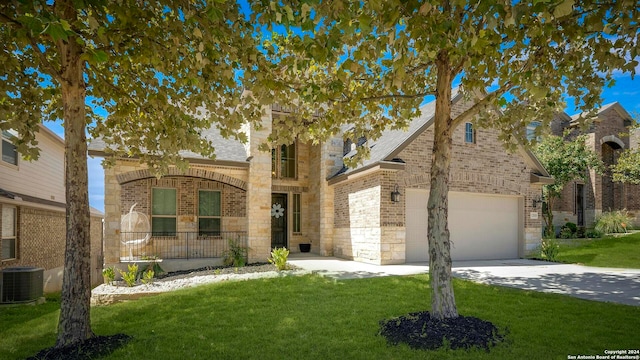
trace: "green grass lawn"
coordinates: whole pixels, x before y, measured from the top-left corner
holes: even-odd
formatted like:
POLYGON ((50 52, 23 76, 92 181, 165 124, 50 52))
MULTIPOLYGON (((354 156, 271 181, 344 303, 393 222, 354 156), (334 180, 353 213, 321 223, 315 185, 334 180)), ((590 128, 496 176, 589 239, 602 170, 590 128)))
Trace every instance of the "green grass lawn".
POLYGON ((621 237, 608 237, 600 239, 586 239, 562 240, 559 253, 557 257, 557 261, 568 263, 577 263, 590 266, 640 269, 640 233, 635 233, 621 237))
MULTIPOLYGON (((558 295, 537 293, 482 285, 455 279, 457 303, 461 314, 491 321, 502 329, 508 329, 507 341, 489 352, 456 350, 425 351, 390 345, 378 334, 379 320, 427 309, 431 299, 426 275, 337 281, 317 276, 291 277, 214 284, 119 304, 91 309, 94 332, 103 335, 125 333, 134 337, 131 342, 110 355, 109 359, 432 359, 566 359, 569 354, 603 354, 604 349, 637 349, 640 345, 637 334, 640 316, 640 307, 594 302, 558 295)), ((54 344, 59 302, 51 298, 48 303, 40 306, 0 307, 0 359, 22 359, 54 344)))

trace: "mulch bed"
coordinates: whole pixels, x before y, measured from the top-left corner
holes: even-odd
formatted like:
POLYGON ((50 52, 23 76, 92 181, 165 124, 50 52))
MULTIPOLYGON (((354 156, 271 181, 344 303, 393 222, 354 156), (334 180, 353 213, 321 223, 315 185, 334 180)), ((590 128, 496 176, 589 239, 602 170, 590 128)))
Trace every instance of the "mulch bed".
POLYGON ((393 345, 404 343, 415 349, 434 350, 445 346, 451 349, 463 349, 480 348, 489 351, 490 347, 494 346, 505 339, 504 335, 500 333, 497 327, 490 322, 473 317, 460 316, 456 318, 440 320, 431 317, 429 311, 425 311, 380 321, 381 326, 379 334, 383 336, 393 345))
POLYGON ((53 347, 42 350, 32 357, 27 358, 27 360, 87 360, 108 355, 118 348, 123 346, 131 340, 130 336, 123 334, 117 334, 108 336, 95 336, 76 344, 58 348, 53 347))

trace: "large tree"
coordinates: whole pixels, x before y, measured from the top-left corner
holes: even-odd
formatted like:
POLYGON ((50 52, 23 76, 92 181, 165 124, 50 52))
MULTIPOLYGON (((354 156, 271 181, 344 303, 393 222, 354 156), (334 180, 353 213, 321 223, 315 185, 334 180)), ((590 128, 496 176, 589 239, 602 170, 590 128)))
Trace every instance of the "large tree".
POLYGON ((210 142, 200 137, 200 130, 218 122, 223 135, 242 135, 238 130, 243 122, 259 119, 259 106, 243 104, 241 94, 252 85, 240 82, 249 78, 259 56, 251 30, 234 1, 147 0, 133 1, 81 0, 53 0, 17 1, 0 1, 0 129, 14 129, 19 134, 15 140, 18 151, 28 158, 37 158, 38 151, 34 133, 41 121, 62 119, 64 125, 66 196, 66 244, 60 318, 56 346, 69 345, 93 336, 90 324, 90 222, 87 183, 87 129, 107 142, 115 155, 137 156, 159 172, 180 159, 178 151, 187 149, 213 158, 214 150, 210 142), (97 115, 101 110, 109 114, 105 119, 97 115))
POLYGON ((637 149, 626 149, 621 152, 615 164, 611 166, 612 177, 613 181, 637 185, 640 184, 640 149, 636 148, 637 149))
MULTIPOLYGON (((434 96, 436 102, 428 216, 428 235, 432 297, 432 316, 443 319, 458 316, 451 279, 450 235, 447 222, 449 179, 453 131, 462 123, 474 118, 479 125, 498 129, 508 148, 525 138, 527 124, 536 119, 545 127, 554 114, 566 107, 563 100, 568 94, 582 111, 591 112, 600 102, 601 88, 613 81, 612 74, 618 70, 633 74, 638 63, 639 25, 640 11, 634 1, 601 1, 547 0, 515 2, 509 0, 463 1, 373 0, 367 1, 317 0, 256 1, 253 15, 263 26, 264 50, 272 60, 272 92, 256 94, 262 97, 277 96, 279 101, 297 105, 298 117, 278 123, 280 136, 320 139, 335 133, 345 124, 351 124, 344 139, 358 139, 363 136, 374 141, 386 127, 404 128, 410 118, 419 114, 419 106, 427 94, 434 96), (481 94, 472 106, 457 116, 452 116, 451 98, 452 88, 459 83, 468 94, 481 94), (311 117, 320 108, 322 117, 311 117)), ((367 146, 360 148, 360 156, 367 156, 367 146)))
POLYGON ((585 181, 589 174, 589 170, 593 170, 599 174, 604 173, 604 165, 595 152, 589 149, 585 143, 586 135, 581 135, 571 139, 567 139, 568 133, 564 137, 552 135, 545 136, 542 140, 535 148, 535 153, 545 168, 553 178, 554 182, 543 187, 543 191, 546 204, 546 208, 543 211, 543 218, 546 224, 545 235, 550 238, 554 235, 553 216, 553 210, 556 200, 561 196, 565 185, 574 180, 581 179, 585 181))

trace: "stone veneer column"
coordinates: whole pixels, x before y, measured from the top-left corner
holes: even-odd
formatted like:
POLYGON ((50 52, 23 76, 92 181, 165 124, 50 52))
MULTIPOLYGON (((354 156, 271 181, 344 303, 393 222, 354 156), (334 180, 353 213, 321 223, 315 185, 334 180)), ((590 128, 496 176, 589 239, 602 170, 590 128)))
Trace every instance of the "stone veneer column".
POLYGON ((249 138, 247 152, 250 157, 249 178, 247 184, 247 220, 248 252, 249 262, 265 262, 270 255, 271 245, 271 196, 272 192, 271 153, 258 150, 259 146, 267 140, 272 128, 272 120, 271 109, 267 108, 262 119, 262 127, 259 131, 252 127, 248 129, 247 134, 249 138))
POLYGON ((329 185, 326 179, 335 174, 343 167, 343 142, 341 138, 336 137, 327 141, 321 146, 320 177, 317 181, 319 181, 318 191, 319 209, 319 236, 320 240, 319 249, 320 255, 325 256, 333 256, 334 248, 334 216, 335 212, 334 205, 334 187, 329 185))
POLYGON ((120 233, 121 211, 121 187, 116 178, 116 166, 104 169, 105 182, 104 197, 105 212, 104 225, 104 262, 106 267, 118 264, 120 261, 120 233))

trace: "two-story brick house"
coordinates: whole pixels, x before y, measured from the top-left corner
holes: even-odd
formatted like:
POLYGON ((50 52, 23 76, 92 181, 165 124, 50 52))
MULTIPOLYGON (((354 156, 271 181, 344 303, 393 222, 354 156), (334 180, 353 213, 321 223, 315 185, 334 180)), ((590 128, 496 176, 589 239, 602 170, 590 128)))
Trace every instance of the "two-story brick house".
MULTIPOLYGON (((0 263, 0 269, 16 267, 35 267, 44 269, 44 292, 57 291, 61 290, 64 261, 65 241, 66 237, 64 167, 64 141, 41 123, 36 134, 36 140, 40 149, 40 158, 35 161, 24 161, 18 154, 13 143, 14 133, 10 131, 3 131, 0 167, 0 211, 2 215, 0 244, 2 251, 0 263)), ((98 284, 102 282, 101 270, 102 266, 102 213, 92 208, 91 213, 91 284, 98 284)))
POLYGON ((638 147, 637 134, 630 127, 636 123, 632 117, 618 102, 602 106, 588 128, 582 129, 579 123, 579 118, 586 115, 577 114, 572 117, 562 113, 551 125, 552 134, 560 136, 568 129, 570 137, 579 134, 587 134, 586 143, 589 149, 595 152, 605 165, 607 171, 602 175, 596 174, 594 170, 589 171, 586 181, 578 180, 566 185, 554 210, 554 222, 556 227, 563 225, 567 222, 572 222, 580 226, 591 226, 603 212, 625 209, 636 219, 635 224, 640 224, 640 185, 618 183, 613 181, 609 167, 617 162, 618 157, 623 150, 638 147))
MULTIPOLYGON (((114 167, 105 169, 105 264, 113 264, 128 261, 129 251, 123 242, 121 220, 133 205, 150 219, 151 236, 148 243, 135 251, 134 256, 153 255, 186 259, 219 257, 227 238, 242 239, 249 248, 249 261, 265 262, 272 247, 285 246, 295 253, 300 243, 311 243, 311 252, 325 256, 335 256, 378 264, 390 264, 426 260, 426 202, 433 135, 431 127, 435 104, 426 104, 421 117, 413 120, 408 131, 386 131, 378 141, 363 144, 371 148, 371 158, 355 168, 344 168, 343 159, 353 149, 338 136, 318 146, 300 142, 264 152, 257 149, 270 135, 272 118, 286 113, 286 109, 274 105, 267 110, 260 130, 247 129, 249 141, 246 145, 222 138, 214 128, 204 134, 217 148, 216 160, 211 160, 190 154, 190 168, 184 173, 174 170, 158 179, 134 159, 117 159, 114 167)), ((454 259, 485 259, 516 258, 535 248, 541 240, 541 220, 534 200, 539 198, 542 184, 550 181, 546 172, 531 153, 523 149, 512 155, 505 151, 494 130, 476 129, 469 122, 456 131, 454 139, 454 158, 452 162, 450 223, 454 259)), ((91 142, 88 152, 95 156, 105 156, 105 144, 98 139, 91 142)), ((454 110, 459 113, 465 106, 461 94, 454 97, 454 110)))

